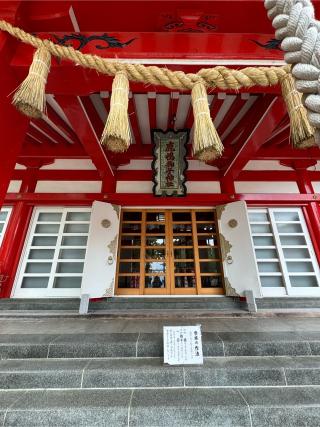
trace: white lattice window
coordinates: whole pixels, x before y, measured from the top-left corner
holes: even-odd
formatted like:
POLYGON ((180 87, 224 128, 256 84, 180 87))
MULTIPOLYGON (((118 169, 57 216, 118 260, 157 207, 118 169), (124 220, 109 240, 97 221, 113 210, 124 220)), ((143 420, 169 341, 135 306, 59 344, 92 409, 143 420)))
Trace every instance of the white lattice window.
POLYGON ((270 208, 266 209, 249 209, 249 218, 253 242, 262 290, 265 296, 280 295, 315 295, 319 293, 320 289, 320 280, 319 267, 302 212, 300 208, 270 208))
POLYGON ((80 295, 81 284, 89 230, 91 208, 35 208, 25 248, 15 286, 14 297, 76 296, 80 295))
POLYGON ((0 245, 1 245, 6 229, 8 224, 12 209, 11 207, 2 207, 0 211, 0 245))

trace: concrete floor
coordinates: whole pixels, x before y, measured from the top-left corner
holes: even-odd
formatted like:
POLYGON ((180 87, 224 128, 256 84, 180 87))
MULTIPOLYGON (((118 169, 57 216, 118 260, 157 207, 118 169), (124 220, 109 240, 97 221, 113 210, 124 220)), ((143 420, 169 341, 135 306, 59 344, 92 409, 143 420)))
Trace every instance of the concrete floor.
POLYGON ((274 332, 289 331, 300 332, 320 331, 320 318, 308 318, 289 316, 278 318, 230 318, 190 319, 177 320, 163 319, 126 319, 80 318, 70 318, 14 319, 4 318, 0 320, 0 334, 39 334, 44 333, 51 334, 55 333, 59 334, 74 333, 106 333, 129 332, 161 332, 164 325, 183 325, 202 324, 202 332, 274 332))

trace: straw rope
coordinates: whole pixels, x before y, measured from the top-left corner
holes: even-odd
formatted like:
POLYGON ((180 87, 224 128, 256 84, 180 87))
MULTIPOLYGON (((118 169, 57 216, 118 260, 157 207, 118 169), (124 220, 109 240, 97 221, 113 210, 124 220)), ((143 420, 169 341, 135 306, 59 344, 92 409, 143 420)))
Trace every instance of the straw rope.
POLYGON ((54 43, 48 39, 44 40, 30 34, 17 27, 13 26, 4 20, 0 20, 0 30, 4 31, 23 42, 36 48, 45 47, 52 55, 61 59, 66 59, 87 68, 93 69, 103 74, 114 76, 120 71, 125 72, 129 80, 148 84, 164 86, 171 89, 184 90, 191 90, 195 84, 199 82, 203 83, 206 88, 216 88, 224 90, 229 89, 237 90, 243 87, 247 88, 258 85, 265 86, 276 85, 289 71, 288 66, 278 67, 248 67, 241 70, 230 69, 223 66, 219 66, 200 70, 195 74, 178 71, 172 71, 166 68, 154 66, 145 66, 141 64, 133 64, 121 62, 113 62, 96 55, 85 54, 71 47, 62 46, 54 43))
POLYGON ((320 145, 320 37, 320 21, 315 19, 314 8, 310 0, 265 0, 264 4, 275 31, 276 38, 282 41, 281 47, 284 52, 284 58, 287 64, 292 64, 292 74, 295 79, 295 85, 298 91, 303 93, 302 101, 307 110, 308 118, 311 125, 316 128, 315 136, 317 144, 320 145))

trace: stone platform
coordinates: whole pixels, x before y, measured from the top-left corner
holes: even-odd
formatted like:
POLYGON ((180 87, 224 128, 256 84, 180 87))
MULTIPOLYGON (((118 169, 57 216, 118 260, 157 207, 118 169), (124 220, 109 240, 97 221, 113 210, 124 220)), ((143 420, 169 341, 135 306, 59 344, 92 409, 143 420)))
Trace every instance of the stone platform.
POLYGON ((289 316, 284 318, 220 318, 179 320, 170 318, 149 320, 144 319, 64 318, 1 319, 0 328, 0 423, 4 426, 36 427, 41 426, 143 426, 147 427, 168 426, 269 426, 320 426, 320 319, 289 316), (163 366, 162 329, 164 325, 198 324, 202 324, 204 359, 204 366, 163 366))

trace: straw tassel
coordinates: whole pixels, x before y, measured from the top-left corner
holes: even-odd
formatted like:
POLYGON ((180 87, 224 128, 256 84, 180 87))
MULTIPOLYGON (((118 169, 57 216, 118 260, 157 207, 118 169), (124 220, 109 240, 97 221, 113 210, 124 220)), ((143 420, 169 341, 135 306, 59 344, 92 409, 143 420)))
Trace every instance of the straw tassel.
POLYGON ((103 133, 101 139, 101 144, 107 146, 108 150, 118 153, 126 151, 130 145, 130 129, 128 113, 129 82, 127 76, 124 72, 118 72, 114 78, 112 86, 112 93, 110 103, 110 110, 103 133))
POLYGON ((191 94, 193 107, 194 121, 193 152, 200 161, 209 162, 221 156, 223 151, 223 146, 218 135, 211 118, 208 103, 206 88, 202 82, 198 82, 193 86, 191 94))
POLYGON ((16 91, 13 97, 13 105, 24 114, 32 118, 40 118, 45 112, 46 101, 45 94, 45 88, 51 63, 51 56, 48 50, 44 47, 39 47, 34 54, 32 63, 27 76, 16 91))
POLYGON ((287 107, 290 123, 290 139, 294 148, 303 149, 316 145, 314 139, 315 129, 311 125, 308 119, 306 110, 302 103, 302 95, 296 90, 294 80, 291 73, 287 73, 286 76, 281 79, 281 84, 282 94, 287 107))

